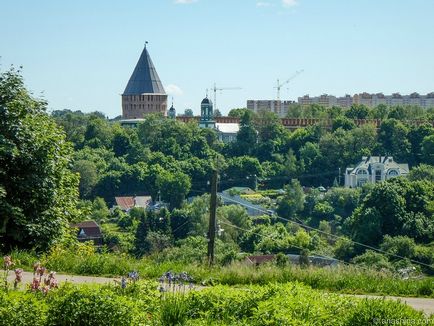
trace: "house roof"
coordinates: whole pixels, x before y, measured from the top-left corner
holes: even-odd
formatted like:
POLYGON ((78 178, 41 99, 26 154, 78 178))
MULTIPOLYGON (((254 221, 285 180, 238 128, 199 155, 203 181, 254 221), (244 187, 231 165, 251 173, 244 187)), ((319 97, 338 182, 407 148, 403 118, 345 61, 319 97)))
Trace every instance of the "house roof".
POLYGON ((165 91, 157 72, 155 68, 148 52, 145 46, 134 70, 122 95, 139 95, 147 93, 156 94, 165 94, 165 91))
POLYGON ((216 128, 219 132, 224 133, 230 134, 234 134, 238 133, 240 128, 238 123, 216 123, 216 128))
POLYGON ((128 210, 134 207, 141 207, 146 208, 152 200, 151 196, 137 196, 135 197, 131 196, 128 196, 124 197, 115 197, 116 205, 120 207, 123 210, 128 210))
POLYGON ((134 207, 134 197, 130 196, 132 197, 115 197, 116 205, 120 207, 123 210, 128 210, 134 207))
POLYGON ((73 228, 77 228, 79 229, 78 236, 80 238, 98 238, 102 237, 101 230, 99 226, 95 221, 92 220, 88 221, 84 221, 74 224, 69 225, 73 228))
POLYGON ((135 206, 138 207, 144 207, 146 208, 152 200, 152 197, 150 196, 137 196, 133 199, 135 199, 135 206))
POLYGON ((347 168, 346 171, 347 174, 356 174, 358 170, 363 169, 367 169, 365 170, 371 171, 373 164, 377 164, 379 163, 384 165, 384 170, 387 171, 393 169, 398 169, 401 175, 404 174, 404 175, 409 173, 409 167, 407 163, 399 163, 395 162, 392 156, 372 156, 366 157, 365 155, 355 168, 347 168))

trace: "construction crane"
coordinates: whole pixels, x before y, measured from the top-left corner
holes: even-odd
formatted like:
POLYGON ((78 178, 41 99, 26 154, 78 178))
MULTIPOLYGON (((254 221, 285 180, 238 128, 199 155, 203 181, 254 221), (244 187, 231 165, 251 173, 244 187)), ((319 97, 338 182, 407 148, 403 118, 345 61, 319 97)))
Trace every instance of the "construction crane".
POLYGON ((278 78, 277 81, 277 87, 273 87, 276 88, 277 88, 277 100, 279 103, 280 99, 280 90, 283 86, 287 84, 292 80, 294 79, 303 72, 305 71, 302 69, 297 71, 287 80, 282 83, 281 84, 278 78))
POLYGON ((214 83, 214 85, 212 89, 214 93, 214 110, 217 110, 216 97, 217 91, 230 90, 240 90, 243 88, 239 87, 220 87, 220 88, 216 86, 216 83, 214 83))

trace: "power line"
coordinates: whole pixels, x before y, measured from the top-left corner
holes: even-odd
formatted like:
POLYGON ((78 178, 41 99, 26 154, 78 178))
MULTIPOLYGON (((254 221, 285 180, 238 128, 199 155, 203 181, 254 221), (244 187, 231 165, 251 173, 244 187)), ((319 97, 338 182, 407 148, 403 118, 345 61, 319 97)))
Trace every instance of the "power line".
MULTIPOLYGON (((270 235, 261 234, 247 229, 242 228, 233 224, 220 221, 219 223, 222 224, 239 229, 243 231, 248 232, 252 234, 255 234, 261 237, 269 238, 270 239, 275 240, 275 237, 274 237, 270 235)), ((345 264, 352 264, 336 258, 320 254, 317 253, 312 251, 312 253, 319 257, 335 260, 345 264)), ((300 247, 293 244, 291 244, 291 248, 292 247, 302 250, 306 249, 307 248, 300 247)))
MULTIPOLYGON (((378 248, 365 244, 355 241, 351 239, 340 236, 335 235, 331 233, 309 226, 303 223, 298 222, 284 218, 276 214, 277 218, 281 219, 288 222, 304 227, 308 229, 317 231, 324 234, 331 236, 337 239, 348 240, 353 243, 376 251, 402 260, 407 259, 412 262, 426 267, 433 268, 433 266, 428 264, 411 259, 398 255, 390 253, 378 248)), ((225 197, 225 200, 231 201, 243 206, 251 208, 262 212, 268 215, 269 213, 267 211, 254 206, 243 203, 231 198, 225 197)))
MULTIPOLYGON (((408 259, 409 261, 419 265, 425 266, 433 269, 433 266, 428 264, 405 257, 395 254, 389 253, 379 248, 374 247, 369 245, 358 242, 351 239, 340 236, 309 226, 304 223, 291 220, 282 217, 276 214, 277 218, 303 227, 308 229, 317 231, 323 234, 333 237, 337 239, 346 240, 350 241, 350 242, 358 245, 384 254, 393 257, 398 258, 402 260, 408 259)), ((225 200, 231 201, 240 205, 246 207, 262 212, 266 215, 269 215, 269 212, 263 209, 244 203, 243 203, 231 198, 225 197, 225 200)), ((204 193, 203 191, 199 191, 191 190, 195 192, 204 193)))

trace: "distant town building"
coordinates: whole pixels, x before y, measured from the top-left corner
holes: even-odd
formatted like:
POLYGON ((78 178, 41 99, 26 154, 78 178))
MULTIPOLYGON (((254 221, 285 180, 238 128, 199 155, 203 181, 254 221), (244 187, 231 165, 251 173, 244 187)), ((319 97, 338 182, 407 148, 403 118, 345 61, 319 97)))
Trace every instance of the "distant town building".
POLYGON ((100 227, 99 226, 95 221, 91 220, 89 221, 85 221, 74 224, 71 224, 70 227, 78 229, 77 236, 78 241, 80 242, 93 241, 95 245, 99 246, 103 244, 103 239, 100 227))
POLYGON ((112 209, 118 208, 126 212, 135 207, 146 208, 152 204, 152 200, 151 196, 125 196, 123 197, 115 197, 115 204, 112 209))
POLYGON ((382 93, 371 94, 366 92, 364 93, 356 94, 353 96, 347 94, 343 97, 336 97, 332 95, 324 94, 320 96, 312 97, 308 95, 298 98, 298 105, 305 106, 316 104, 328 107, 337 106, 347 108, 354 104, 358 104, 373 107, 383 104, 389 106, 419 106, 423 108, 427 108, 434 107, 434 91, 426 95, 421 95, 417 93, 413 93, 409 95, 400 95, 398 92, 391 95, 385 95, 382 93))
POLYGON ((215 123, 213 111, 213 104, 211 100, 207 97, 202 100, 201 105, 201 113, 199 125, 202 128, 211 128, 215 129, 215 123))
POLYGON ((168 111, 168 117, 171 119, 176 119, 176 111, 173 105, 173 102, 169 110, 168 111))
POLYGON ((267 100, 247 100, 247 108, 252 111, 256 113, 263 111, 267 111, 272 112, 276 114, 282 118, 286 117, 290 107, 296 105, 297 103, 293 101, 287 101, 267 100))
POLYGON ((228 143, 236 140, 237 134, 240 128, 240 127, 239 123, 227 123, 223 122, 221 123, 217 122, 216 125, 216 129, 218 133, 219 140, 225 143, 228 143))
POLYGON ((167 97, 166 93, 155 68, 145 45, 145 46, 134 70, 122 95, 122 119, 139 119, 144 117, 145 115, 153 113, 160 113, 166 116, 167 104, 167 97))
POLYGON ((375 183, 390 179, 391 178, 399 176, 407 176, 409 172, 409 167, 407 163, 399 163, 395 162, 392 156, 371 156, 367 157, 365 155, 355 168, 347 168, 345 172, 345 187, 352 188, 360 187, 367 183, 375 183))
POLYGON ((200 118, 199 123, 200 128, 210 128, 216 130, 218 135, 219 140, 226 143, 234 141, 239 130, 239 123, 235 123, 228 121, 223 120, 232 120, 228 118, 221 118, 222 122, 216 123, 213 110, 213 104, 211 100, 207 97, 202 100, 201 105, 201 114, 200 118))

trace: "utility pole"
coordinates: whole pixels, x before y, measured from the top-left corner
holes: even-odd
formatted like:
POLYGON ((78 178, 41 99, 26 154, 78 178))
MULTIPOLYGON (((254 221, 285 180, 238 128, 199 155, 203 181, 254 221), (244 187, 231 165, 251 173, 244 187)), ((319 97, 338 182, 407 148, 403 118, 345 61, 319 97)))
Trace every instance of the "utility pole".
POLYGON ((340 188, 341 184, 341 169, 339 166, 338 173, 338 185, 340 188))
POLYGON ((217 170, 214 170, 212 175, 211 186, 210 214, 209 224, 208 239, 208 254, 207 252, 209 266, 210 264, 211 266, 214 262, 215 237, 216 235, 216 218, 217 196, 217 184, 218 174, 217 170))

